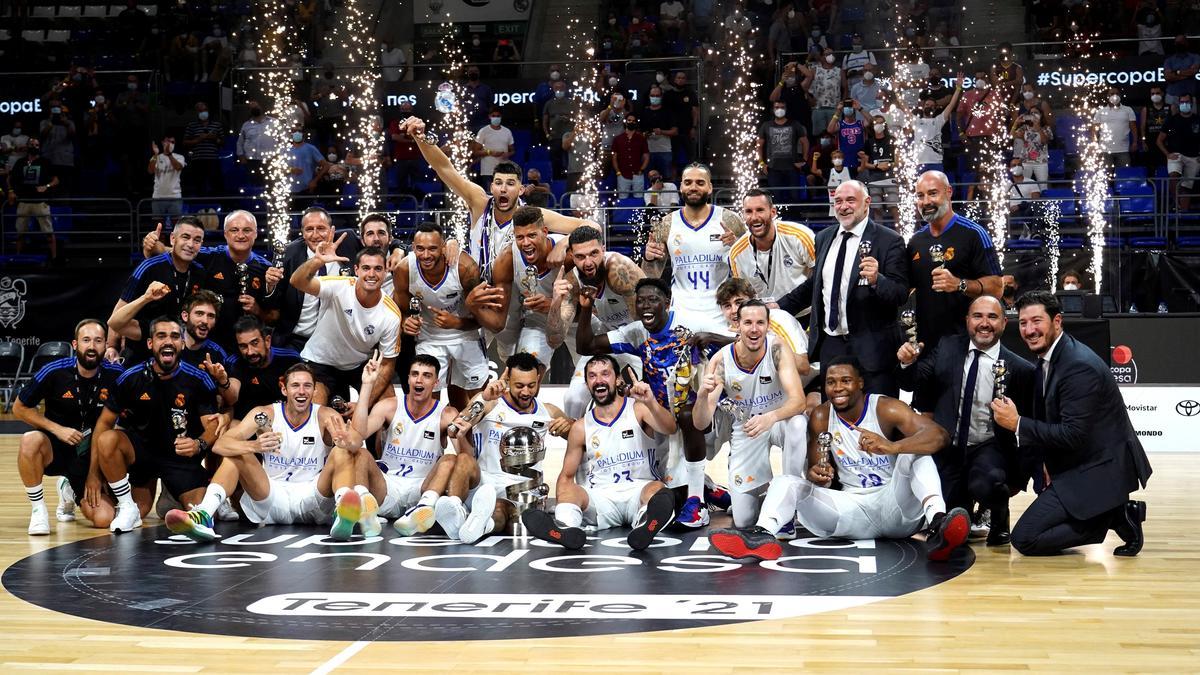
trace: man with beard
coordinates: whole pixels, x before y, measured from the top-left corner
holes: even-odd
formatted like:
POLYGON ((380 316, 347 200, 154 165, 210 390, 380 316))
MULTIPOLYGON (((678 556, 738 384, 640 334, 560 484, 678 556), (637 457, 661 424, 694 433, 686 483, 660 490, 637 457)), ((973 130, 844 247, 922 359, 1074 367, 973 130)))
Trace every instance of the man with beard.
MULTIPOLYGON (((93 440, 98 466, 116 499, 116 512, 109 529, 115 533, 131 531, 141 526, 141 519, 149 510, 154 494, 154 480, 161 479, 165 491, 180 504, 199 503, 210 480, 202 462, 219 434, 221 418, 216 412, 216 387, 208 374, 181 360, 183 329, 177 317, 163 315, 148 323, 150 359, 127 370, 119 377, 94 427, 93 440)), ((93 493, 90 485, 84 498, 88 500, 93 493)))
POLYGON ((344 233, 336 242, 322 242, 317 245, 314 256, 296 270, 290 280, 291 285, 320 301, 320 310, 312 337, 301 352, 302 358, 312 366, 317 382, 315 401, 325 405, 335 394, 349 401, 351 387, 358 384, 360 370, 378 346, 383 356, 380 375, 373 398, 394 396, 391 379, 400 344, 401 314, 393 299, 383 295, 380 288, 385 274, 386 255, 383 250, 373 247, 360 250, 355 257, 354 276, 317 276, 317 271, 331 263, 347 262, 346 258, 337 254, 337 248, 348 235, 344 233))
POLYGON ((747 530, 731 529, 713 531, 710 541, 722 554, 735 558, 779 559, 783 551, 774 533, 795 517, 816 537, 853 539, 906 538, 928 525, 928 559, 943 561, 966 540, 970 524, 966 511, 958 507, 947 513, 937 469, 930 456, 944 446, 949 435, 933 421, 917 413, 896 398, 865 393, 858 365, 853 357, 837 357, 825 364, 825 391, 830 404, 816 407, 810 420, 808 438, 808 468, 806 478, 779 475, 770 483, 756 526, 747 530), (821 445, 822 433, 830 433, 828 450, 821 445), (840 490, 831 487, 835 472, 842 486, 840 490))
POLYGON ((1125 543, 1113 551, 1116 556, 1137 556, 1144 543, 1142 524, 1146 517, 1146 502, 1128 499, 1133 491, 1145 486, 1152 472, 1148 459, 1131 424, 1122 396, 1107 364, 1086 346, 1063 332, 1061 310, 1057 297, 1047 291, 1030 291, 1017 300, 1021 337, 1037 359, 1033 389, 1033 404, 1027 416, 1020 413, 1010 397, 991 402, 997 425, 1015 433, 1020 448, 1042 466, 1033 483, 1039 494, 1022 515, 1012 532, 1012 546, 1024 555, 1056 555, 1071 547, 1102 542, 1111 528, 1125 543))
MULTIPOLYGON (((316 327, 320 304, 316 296, 306 294, 289 282, 278 286, 267 300, 278 313, 272 337, 273 343, 300 351, 311 337, 316 327)), ((330 214, 321 207, 310 207, 304 211, 301 217, 301 238, 288 244, 283 254, 282 267, 285 278, 289 279, 301 265, 315 257, 317 246, 324 242, 333 243, 335 232, 330 214)), ((360 248, 357 239, 342 237, 335 248, 338 256, 348 259, 356 254, 360 248)), ((350 275, 349 267, 335 261, 324 264, 318 275, 329 276, 350 275)))
POLYGON ((970 508, 973 501, 979 503, 981 510, 990 510, 990 529, 986 542, 989 547, 1009 544, 1009 495, 1024 488, 1033 469, 1020 461, 1014 434, 993 424, 991 403, 998 391, 995 367, 1002 364, 1006 376, 1004 382, 1008 395, 1021 403, 1021 409, 1029 409, 1034 366, 999 343, 1007 322, 999 299, 982 295, 971 303, 966 319, 967 335, 948 336, 924 358, 918 361, 921 345, 905 342, 898 351, 901 385, 905 390, 926 392, 921 398, 937 402, 930 411, 934 420, 951 435, 950 445, 934 455, 942 480, 942 490, 948 505, 970 508))
POLYGON ((508 486, 524 482, 526 478, 504 472, 501 465, 500 442, 508 431, 518 427, 530 428, 545 440, 546 433, 565 438, 575 420, 564 415, 560 409, 539 399, 543 367, 535 357, 526 353, 516 353, 507 360, 504 376, 490 383, 453 421, 447 431, 450 438, 461 439, 460 448, 474 447, 474 454, 460 451, 454 458, 450 470, 450 480, 446 495, 438 497, 434 507, 435 519, 449 537, 470 544, 478 541, 491 532, 502 530, 508 523, 507 509, 497 498, 504 496, 508 486), (464 500, 470 501, 470 511, 464 505, 464 500))
MULTIPOLYGON (((918 341, 933 350, 943 336, 963 333, 965 329, 964 317, 972 299, 984 295, 1003 296, 1003 283, 999 261, 991 237, 983 227, 954 212, 951 206, 952 190, 946 175, 938 171, 926 171, 918 181, 916 191, 917 203, 921 218, 928 224, 916 232, 907 244, 908 278, 914 293, 918 341)), ((918 408, 927 402, 914 401, 918 408)))
POLYGON ((459 414, 455 407, 445 405, 437 398, 440 364, 437 358, 428 354, 416 354, 408 372, 407 392, 403 399, 388 398, 371 407, 369 397, 378 373, 378 359, 371 359, 363 369, 361 386, 364 396, 356 408, 352 422, 357 432, 365 438, 381 429, 387 431, 379 461, 370 463, 366 484, 380 504, 378 515, 385 518, 396 518, 395 528, 401 535, 408 536, 428 531, 435 523, 434 510, 437 499, 446 492, 453 469, 452 456, 444 455, 447 444, 447 428, 459 414))
POLYGON ((156 292, 129 320, 121 323, 121 331, 113 327, 111 317, 109 323, 108 347, 105 355, 107 360, 114 361, 118 360, 122 338, 128 338, 135 357, 141 359, 146 353, 139 343, 146 337, 147 320, 160 315, 178 316, 185 299, 197 292, 206 281, 207 270, 195 260, 203 244, 204 232, 201 222, 193 216, 183 216, 177 220, 170 236, 171 251, 147 259, 137 267, 127 282, 113 310, 114 316, 126 305, 145 295, 152 284, 158 282, 166 286, 166 293, 156 292))
MULTIPOLYGON (((732 416, 728 471, 732 501, 732 516, 735 527, 747 527, 757 520, 761 501, 773 476, 769 448, 776 446, 783 449, 783 474, 798 476, 803 468, 804 441, 806 432, 805 397, 791 349, 784 346, 781 341, 768 338, 770 319, 769 308, 759 299, 747 299, 736 310, 737 341, 722 349, 709 360, 693 411, 693 419, 696 426, 707 427, 712 422, 720 400, 728 401, 724 407, 732 416)), ((792 523, 786 522, 780 525, 785 528, 792 523)))
MULTIPOLYGON (((234 210, 225 217, 223 226, 226 244, 212 247, 202 247, 195 259, 208 272, 204 287, 216 293, 220 300, 212 339, 228 352, 234 347, 233 325, 243 314, 250 314, 263 318, 267 317, 266 299, 283 279, 283 270, 273 266, 262 256, 252 250, 257 238, 257 222, 253 214, 244 210, 234 210)), ((143 239, 143 253, 148 258, 166 252, 161 240, 162 224, 143 239)))
MULTIPOLYGON (((223 363, 229 357, 224 349, 210 338, 220 311, 221 299, 210 290, 200 289, 186 299, 182 308, 181 317, 184 328, 184 348, 180 355, 182 361, 207 371, 219 388, 226 382, 223 363)), ((169 294, 170 289, 162 282, 152 282, 142 296, 115 310, 109 321, 110 330, 124 331, 135 322, 136 315, 146 304, 169 294)))
POLYGON ((676 428, 675 416, 657 402, 648 384, 639 381, 629 388, 627 396, 618 393, 618 362, 610 354, 590 357, 584 368, 587 384, 593 400, 591 411, 572 425, 562 469, 556 484, 556 505, 553 516, 540 509, 528 510, 521 519, 533 536, 573 550, 583 549, 586 538, 585 529, 596 531, 622 526, 633 526, 626 540, 632 550, 645 550, 675 516, 675 506, 671 492, 658 478, 654 434, 672 434, 676 428))
POLYGON ((742 216, 748 231, 734 242, 729 255, 729 264, 732 276, 747 279, 754 289, 756 296, 767 302, 774 302, 802 284, 811 275, 815 261, 814 234, 807 226, 778 220, 778 213, 768 192, 752 188, 743 199, 742 216))
POLYGON ((805 307, 813 308, 809 329, 809 359, 825 364, 835 357, 854 354, 859 360, 867 391, 897 397, 899 390, 894 373, 896 347, 902 339, 896 324, 897 309, 908 299, 908 284, 903 240, 899 234, 869 220, 870 200, 865 184, 851 180, 838 186, 834 194, 834 209, 840 227, 823 229, 816 238, 816 263, 814 273, 801 285, 778 300, 778 306, 793 315, 805 307))
POLYGON ((447 243, 441 226, 431 222, 418 225, 412 241, 412 250, 394 269, 395 298, 399 306, 409 313, 403 324, 405 334, 416 337, 416 354, 432 356, 439 362, 437 391, 449 388, 448 395, 450 404, 460 409, 486 384, 489 373, 488 361, 480 334, 480 324, 465 305, 465 299, 472 289, 479 284, 479 269, 473 258, 461 250, 458 242, 447 243), (415 299, 419 311, 413 312, 415 299))
POLYGON ((676 321, 694 332, 720 332, 724 327, 724 321, 715 302, 715 290, 729 275, 729 251, 734 241, 746 231, 740 219, 732 212, 710 203, 713 190, 709 168, 701 164, 693 164, 684 169, 680 183, 685 206, 660 220, 654 227, 646 245, 643 267, 647 277, 661 278, 668 255, 672 266, 672 310, 676 315, 676 321))
MULTIPOLYGON (((588 294, 593 307, 593 320, 599 322, 601 331, 616 330, 629 323, 635 303, 634 292, 636 283, 645 276, 636 263, 622 254, 605 251, 600 230, 590 226, 583 226, 572 232, 568 239, 568 254, 575 267, 571 274, 565 274, 565 266, 561 268, 553 286, 554 294, 548 314, 547 338, 551 348, 556 348, 566 340, 569 347, 574 343, 575 323, 580 294, 588 294)), ((590 401, 584 375, 585 357, 580 357, 564 398, 564 410, 573 417, 581 417, 590 401)), ((635 375, 640 372, 640 359, 630 355, 617 356, 619 375, 628 367, 633 368, 635 375)))
MULTIPOLYGON (((806 383, 811 378, 812 368, 809 361, 807 334, 794 316, 779 308, 769 308, 768 329, 769 334, 792 353, 798 376, 806 383)), ((750 281, 739 277, 731 277, 721 284, 717 291, 717 302, 728 325, 731 338, 713 336, 714 342, 722 345, 732 343, 736 337, 738 330, 737 311, 744 302, 751 300, 763 300, 756 296, 750 281)))
POLYGON ((111 393, 121 371, 118 366, 103 360, 107 328, 101 320, 85 319, 76 324, 72 346, 75 356, 47 363, 29 380, 18 395, 13 411, 17 418, 34 428, 21 436, 18 454, 18 469, 32 508, 28 531, 29 535, 49 535, 50 527, 42 486, 44 475, 58 476, 59 503, 56 509, 56 519, 60 522, 73 521, 76 502, 95 528, 105 528, 111 523, 114 511, 112 500, 101 496, 99 472, 90 449, 93 427, 104 403, 111 393), (44 400, 46 405, 44 414, 36 408, 44 400))
MULTIPOLYGON (((399 243, 393 239, 391 230, 392 224, 386 215, 379 213, 370 213, 360 221, 358 235, 362 246, 380 248, 388 253, 388 270, 393 272, 404 256, 404 252, 399 243)), ((385 276, 381 289, 384 295, 394 298, 394 283, 393 278, 391 274, 385 276)))
POLYGON ((690 344, 681 342, 675 330, 679 325, 675 313, 668 309, 671 303, 671 287, 661 278, 643 278, 635 286, 635 308, 637 320, 605 334, 594 335, 592 325, 593 301, 586 295, 579 295, 580 314, 577 333, 578 350, 582 355, 627 354, 641 357, 643 380, 649 384, 660 405, 674 413, 677 419, 677 432, 658 439, 660 472, 669 488, 681 490, 683 505, 679 512, 679 524, 696 529, 709 523, 709 514, 704 502, 705 480, 704 470, 708 447, 703 426, 697 429, 691 416, 696 393, 691 389, 691 380, 699 361, 697 350, 690 344))
POLYGON ((219 390, 224 406, 233 406, 233 418, 242 420, 252 408, 270 404, 279 399, 284 373, 292 366, 302 361, 300 353, 291 349, 272 346, 269 333, 257 316, 246 315, 240 318, 234 326, 234 331, 238 354, 229 356, 225 364, 229 386, 219 390))

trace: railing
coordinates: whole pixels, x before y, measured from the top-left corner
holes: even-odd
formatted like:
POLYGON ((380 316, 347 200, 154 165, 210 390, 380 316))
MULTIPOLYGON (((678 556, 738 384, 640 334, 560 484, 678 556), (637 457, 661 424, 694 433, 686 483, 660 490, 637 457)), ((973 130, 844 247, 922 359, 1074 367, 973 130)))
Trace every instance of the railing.
MULTIPOLYGON (((129 200, 118 198, 63 198, 43 200, 49 205, 54 232, 60 247, 67 246, 73 251, 84 252, 80 258, 96 258, 99 263, 106 257, 116 257, 119 264, 127 264, 128 258, 124 254, 139 250, 134 221, 134 209, 129 200)), ((15 255, 17 214, 15 208, 4 207, 0 212, 0 255, 15 255)), ((36 245, 47 236, 40 231, 36 216, 28 216, 28 223, 23 237, 26 243, 36 245)))

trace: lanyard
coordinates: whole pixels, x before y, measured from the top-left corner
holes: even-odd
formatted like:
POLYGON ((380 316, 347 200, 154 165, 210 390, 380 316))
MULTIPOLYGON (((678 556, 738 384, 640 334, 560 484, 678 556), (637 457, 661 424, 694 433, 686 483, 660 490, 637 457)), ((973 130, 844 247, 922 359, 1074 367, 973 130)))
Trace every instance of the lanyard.
POLYGON ((100 387, 100 375, 98 370, 96 377, 86 379, 81 377, 77 366, 74 371, 76 400, 80 411, 80 429, 89 429, 92 425, 88 419, 89 413, 94 411, 100 387), (84 392, 85 386, 91 384, 88 395, 85 400, 84 392))
POLYGON ((755 268, 755 276, 759 278, 765 285, 770 286, 769 278, 772 276, 774 251, 778 238, 778 232, 776 232, 768 253, 768 258, 766 276, 762 275, 761 267, 759 261, 759 250, 752 245, 752 249, 754 254, 755 268))

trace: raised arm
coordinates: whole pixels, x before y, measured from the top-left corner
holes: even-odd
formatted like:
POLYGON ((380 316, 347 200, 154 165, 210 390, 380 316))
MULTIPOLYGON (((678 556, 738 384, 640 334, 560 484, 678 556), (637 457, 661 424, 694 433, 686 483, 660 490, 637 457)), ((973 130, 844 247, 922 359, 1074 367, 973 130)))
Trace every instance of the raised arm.
POLYGON ((170 293, 170 287, 164 282, 152 281, 142 295, 130 302, 118 301, 107 323, 111 332, 135 340, 141 339, 141 328, 135 320, 138 313, 149 303, 163 299, 170 293))
POLYGON ((696 429, 706 429, 711 425, 719 399, 724 389, 724 375, 725 369, 724 358, 725 352, 721 351, 708 362, 692 412, 693 423, 696 429))
POLYGON ((665 268, 667 251, 666 244, 670 227, 670 214, 661 217, 653 226, 646 243, 641 269, 646 277, 655 278, 661 277, 665 268))
POLYGON ((574 322, 579 289, 574 276, 566 274, 566 267, 562 266, 559 270, 554 286, 553 296, 548 314, 548 322, 546 330, 547 342, 553 350, 563 343, 566 333, 574 322))
POLYGON ((486 208, 488 197, 483 188, 471 181, 456 170, 448 157, 435 143, 430 143, 426 137, 426 123, 417 117, 410 117, 400 122, 399 129, 401 133, 408 133, 415 141, 418 149, 442 182, 453 192, 466 202, 474 218, 486 208))
POLYGON ((634 383, 630 390, 630 396, 635 399, 635 414, 644 429, 651 429, 659 434, 668 435, 673 434, 677 428, 677 421, 673 412, 662 406, 655 397, 648 383, 641 381, 634 383))
POLYGON ((350 233, 344 232, 335 242, 322 242, 316 247, 314 256, 306 261, 295 270, 290 279, 291 285, 302 292, 310 295, 319 296, 321 283, 316 277, 319 270, 323 269, 325 265, 331 262, 349 262, 348 258, 337 255, 337 249, 350 233))
POLYGON ((220 456, 227 457, 269 452, 279 446, 279 435, 274 432, 267 432, 255 440, 247 440, 258 433, 258 425, 254 418, 260 413, 266 415, 269 420, 273 421, 273 406, 268 405, 256 407, 249 411, 245 417, 217 439, 212 448, 213 452, 220 456))

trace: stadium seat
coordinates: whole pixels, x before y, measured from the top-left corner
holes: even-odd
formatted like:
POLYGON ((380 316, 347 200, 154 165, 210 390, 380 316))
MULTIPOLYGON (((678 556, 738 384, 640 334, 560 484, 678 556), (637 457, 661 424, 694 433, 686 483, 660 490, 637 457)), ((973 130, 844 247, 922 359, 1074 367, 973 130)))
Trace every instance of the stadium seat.
POLYGON ((639 197, 631 197, 618 201, 615 208, 611 211, 610 220, 610 225, 626 225, 632 223, 636 214, 645 208, 644 200, 639 197))
POLYGON ((1048 152, 1048 172, 1051 177, 1056 178, 1062 178, 1066 176, 1065 159, 1065 151, 1058 149, 1050 149, 1048 152))
POLYGON ((1060 205, 1060 222, 1073 219, 1078 216, 1078 208, 1075 199, 1075 194, 1070 188, 1048 188, 1041 193, 1041 198, 1046 199, 1057 200, 1060 205))
POLYGON ((0 411, 9 412, 18 389, 24 363, 24 347, 19 343, 6 340, 0 342, 0 400, 2 404, 0 411))
POLYGON ((28 379, 34 375, 43 367, 49 363, 72 355, 72 348, 69 342, 61 341, 48 341, 40 344, 25 370, 24 378, 28 379))
POLYGON ((1040 250, 1043 244, 1039 239, 1028 239, 1016 238, 1007 240, 1005 247, 1007 251, 1019 251, 1040 250))
POLYGON ((1132 166, 1128 167, 1119 167, 1115 168, 1115 177, 1117 180, 1130 179, 1146 179, 1148 174, 1146 167, 1138 166, 1132 166))
POLYGON ((1129 240, 1129 244, 1132 248, 1139 249, 1163 249, 1167 248, 1168 240, 1164 237, 1134 237, 1129 240))
POLYGON ((1118 193, 1123 197, 1127 197, 1118 203, 1123 221, 1129 223, 1141 223, 1152 222, 1155 209, 1155 193, 1153 188, 1146 183, 1140 188, 1118 193))
POLYGON ((1176 245, 1181 248, 1200 248, 1200 236, 1179 236, 1176 240, 1176 245))

